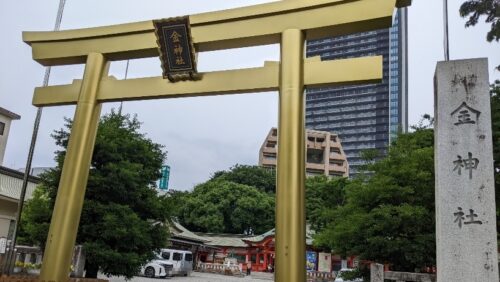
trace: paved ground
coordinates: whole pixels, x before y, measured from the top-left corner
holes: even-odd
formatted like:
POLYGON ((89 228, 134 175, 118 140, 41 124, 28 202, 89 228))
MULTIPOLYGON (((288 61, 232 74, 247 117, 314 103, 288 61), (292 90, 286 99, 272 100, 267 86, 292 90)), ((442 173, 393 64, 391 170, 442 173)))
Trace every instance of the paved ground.
MULTIPOLYGON (((236 282, 259 281, 269 281, 273 280, 272 276, 266 273, 260 274, 260 273, 252 275, 249 277, 234 277, 214 274, 193 272, 189 277, 176 277, 161 279, 154 279, 143 277, 135 277, 129 282, 183 282, 236 282)), ((105 279, 107 279, 111 282, 123 282, 126 280, 121 277, 112 277, 108 278, 102 277, 105 279)))

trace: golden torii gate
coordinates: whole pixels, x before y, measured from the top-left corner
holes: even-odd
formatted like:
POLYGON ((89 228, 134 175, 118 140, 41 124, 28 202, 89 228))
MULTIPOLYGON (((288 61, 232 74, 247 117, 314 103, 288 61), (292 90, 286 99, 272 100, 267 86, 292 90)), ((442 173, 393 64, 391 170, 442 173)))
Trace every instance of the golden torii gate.
POLYGON ((160 77, 117 80, 107 75, 109 61, 154 57, 159 55, 152 21, 141 22, 93 28, 52 32, 23 32, 23 40, 32 47, 33 59, 45 66, 76 64, 86 64, 83 80, 75 80, 72 84, 36 88, 33 100, 35 106, 77 105, 45 250, 40 280, 60 282, 67 280, 84 198, 90 164, 102 103, 114 101, 123 101, 188 97, 262 92, 279 90, 278 152, 276 206, 276 282, 305 282, 305 144, 304 87, 377 82, 382 78, 382 56, 378 56, 322 62, 319 57, 304 59, 305 40, 334 36, 390 27, 395 7, 404 7, 411 4, 411 0, 309 0, 305 1, 283 1, 189 16, 192 37, 195 49, 199 52, 281 43, 281 62, 266 62, 263 67, 203 73, 201 80, 172 83, 160 77))

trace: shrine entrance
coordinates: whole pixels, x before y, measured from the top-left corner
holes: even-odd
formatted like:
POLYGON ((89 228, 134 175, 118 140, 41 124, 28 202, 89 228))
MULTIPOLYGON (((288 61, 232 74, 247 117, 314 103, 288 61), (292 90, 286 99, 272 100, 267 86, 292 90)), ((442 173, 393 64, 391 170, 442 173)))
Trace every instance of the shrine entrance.
POLYGON ((366 57, 322 62, 319 57, 304 59, 304 41, 330 36, 336 36, 390 27, 395 7, 408 6, 412 0, 319 0, 295 1, 287 0, 221 11, 192 15, 186 17, 84 29, 53 32, 23 32, 23 40, 32 47, 34 60, 45 66, 56 66, 72 64, 86 64, 83 78, 68 85, 40 87, 35 89, 33 104, 38 107, 77 104, 72 129, 48 236, 40 279, 48 281, 66 281, 82 208, 90 163, 102 103, 124 101, 279 91, 278 155, 277 166, 275 272, 277 282, 302 282, 306 281, 305 264, 305 112, 304 90, 308 87, 379 82, 382 77, 382 56, 366 57), (281 62, 266 62, 263 67, 203 73, 196 73, 196 53, 201 52, 262 45, 281 44, 281 62), (160 56, 164 72, 162 77, 117 80, 107 75, 110 61, 160 56))

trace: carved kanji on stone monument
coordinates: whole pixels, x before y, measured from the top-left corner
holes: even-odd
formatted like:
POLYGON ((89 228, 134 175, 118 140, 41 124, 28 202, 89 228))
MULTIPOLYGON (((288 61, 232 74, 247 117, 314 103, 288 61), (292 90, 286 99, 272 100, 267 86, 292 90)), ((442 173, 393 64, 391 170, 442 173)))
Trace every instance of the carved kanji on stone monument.
POLYGON ((469 209, 469 214, 464 217, 465 213, 464 213, 462 208, 460 207, 458 207, 458 211, 454 213, 455 219, 454 223, 458 223, 459 228, 462 228, 462 224, 468 225, 469 224, 482 224, 482 221, 478 220, 474 220, 479 216, 476 214, 475 214, 473 209, 469 209), (466 219, 467 217, 467 221, 466 219))
POLYGON ((480 114, 480 112, 467 105, 467 103, 463 102, 460 106, 451 113, 452 116, 455 121, 454 125, 471 124, 476 124, 480 114))
POLYGON ((466 170, 469 170, 469 179, 472 179, 472 170, 476 170, 480 161, 476 158, 472 158, 472 153, 470 152, 468 153, 468 157, 467 159, 463 159, 460 155, 457 155, 458 160, 452 161, 455 166, 453 170, 454 171, 458 171, 458 175, 461 175, 461 172, 462 168, 466 170))

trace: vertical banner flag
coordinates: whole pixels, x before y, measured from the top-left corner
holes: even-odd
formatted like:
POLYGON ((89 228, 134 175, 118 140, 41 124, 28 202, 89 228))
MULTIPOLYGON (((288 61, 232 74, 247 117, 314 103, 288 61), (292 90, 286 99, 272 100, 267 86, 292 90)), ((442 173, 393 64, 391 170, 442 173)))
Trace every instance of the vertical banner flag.
POLYGON ((164 166, 162 166, 161 173, 161 178, 159 182, 159 189, 164 190, 168 190, 168 186, 170 171, 170 166, 166 165, 164 166))

